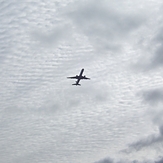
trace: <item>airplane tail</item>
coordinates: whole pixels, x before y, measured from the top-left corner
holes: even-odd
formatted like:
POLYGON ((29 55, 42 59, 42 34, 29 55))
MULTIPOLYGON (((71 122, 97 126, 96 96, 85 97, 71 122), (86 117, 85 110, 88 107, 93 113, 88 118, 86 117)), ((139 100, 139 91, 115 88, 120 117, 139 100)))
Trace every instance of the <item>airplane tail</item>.
POLYGON ((77 87, 77 85, 81 86, 81 84, 75 84, 77 83, 71 85, 76 85, 77 87))

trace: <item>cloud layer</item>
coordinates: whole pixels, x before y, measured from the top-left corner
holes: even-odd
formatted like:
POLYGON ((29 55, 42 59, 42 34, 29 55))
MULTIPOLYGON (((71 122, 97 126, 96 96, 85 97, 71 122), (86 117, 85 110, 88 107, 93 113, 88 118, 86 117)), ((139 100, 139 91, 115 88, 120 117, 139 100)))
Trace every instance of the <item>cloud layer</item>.
POLYGON ((163 122, 162 100, 163 96, 162 85, 161 72, 155 69, 162 66, 162 24, 161 26, 162 16, 161 12, 162 1, 158 0, 153 2, 148 0, 130 2, 125 0, 105 1, 89 0, 91 1, 40 1, 35 2, 25 1, 23 3, 6 1, 0 2, 1 13, 0 16, 1 21, 0 38, 0 68, 1 75, 0 82, 1 86, 0 91, 1 98, 0 105, 0 111, 1 115, 0 124, 1 128, 0 151, 0 162, 21 162, 25 163, 38 162, 54 162, 58 163, 63 162, 76 162, 83 163, 87 162, 104 163, 137 163, 154 162, 161 163, 163 158, 157 159, 160 155, 162 156, 163 122), (78 74, 81 68, 85 68, 85 75, 91 78, 91 81, 81 81, 82 87, 74 87, 71 85, 74 81, 67 80, 65 77, 78 74), (142 65, 149 70, 153 69, 153 75, 149 72, 138 73, 133 72, 129 66, 139 60, 139 58, 149 58, 149 60, 142 60, 142 65), (152 151, 156 151, 155 158, 147 160, 149 156, 143 150, 148 148, 152 151), (129 142, 127 150, 131 153, 137 153, 133 156, 118 152, 126 147, 129 142), (138 91, 141 91, 141 98, 135 96, 138 91), (149 116, 149 120, 143 117, 145 113, 149 116), (142 138, 145 131, 147 136, 142 138), (143 151, 143 155, 139 154, 139 151, 143 151), (149 127, 151 120, 153 125, 149 127), (155 19, 160 15, 159 20, 155 19), (118 157, 109 157, 114 155, 118 157), (105 157, 106 159, 98 160, 105 157))
MULTIPOLYGON (((126 8, 121 8, 114 2, 109 1, 109 2, 93 0, 90 0, 92 1, 78 3, 67 13, 69 18, 74 22, 77 27, 77 29, 83 32, 90 41, 90 42, 94 47, 96 50, 107 51, 105 50, 115 51, 119 50, 123 44, 129 36, 131 32, 137 29, 141 26, 144 21, 143 17, 140 17, 138 13, 132 13, 131 11, 129 15, 125 9, 126 8)), ((124 5, 122 1, 122 6, 124 5)), ((126 10, 128 10, 127 7, 126 10)))

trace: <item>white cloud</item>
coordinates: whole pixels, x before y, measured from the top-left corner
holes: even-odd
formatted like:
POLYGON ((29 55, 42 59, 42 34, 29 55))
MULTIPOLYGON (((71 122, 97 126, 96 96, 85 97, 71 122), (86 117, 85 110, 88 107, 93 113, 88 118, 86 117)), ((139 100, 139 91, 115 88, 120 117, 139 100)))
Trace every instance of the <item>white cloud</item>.
MULTIPOLYGON (((122 8, 114 3, 116 2, 108 1, 109 2, 92 0, 87 2, 84 1, 72 7, 67 12, 68 17, 74 22, 77 27, 79 31, 81 31, 89 38, 90 42, 94 47, 97 50, 111 50, 116 51, 120 49, 123 44, 129 36, 131 32, 139 28, 145 20, 145 17, 144 17, 137 12, 138 13, 132 13, 134 12, 128 10, 128 8, 122 8)), ((126 6, 122 3, 120 4, 124 7, 126 6)))
POLYGON ((58 46, 60 44, 58 43, 66 42, 66 40, 72 40, 72 34, 71 34, 72 32, 70 26, 67 24, 57 24, 59 25, 55 25, 55 27, 50 30, 46 31, 42 31, 41 29, 37 29, 36 31, 32 32, 32 36, 34 37, 37 42, 41 43, 42 46, 53 47, 53 48, 58 46))
POLYGON ((136 47, 140 50, 137 52, 142 53, 141 58, 141 60, 139 60, 138 68, 140 68, 140 71, 145 70, 146 70, 146 72, 150 70, 154 70, 160 68, 162 68, 163 62, 163 56, 162 52, 163 48, 163 37, 162 33, 163 29, 162 23, 159 23, 163 21, 162 12, 162 6, 157 7, 157 9, 158 11, 153 14, 146 24, 146 27, 145 27, 148 32, 146 34, 145 30, 143 34, 142 32, 142 39, 139 43, 139 46, 136 47), (150 35, 149 33, 150 31, 150 35))
MULTIPOLYGON (((1 63, 1 77, 0 81, 1 85, 0 91, 1 99, 0 103, 1 123, 0 158, 5 162, 46 162, 78 162, 117 163, 125 162, 139 163, 140 156, 134 157, 130 160, 126 161, 119 159, 118 151, 124 148, 127 142, 136 138, 135 143, 132 148, 137 148, 142 149, 162 141, 162 135, 163 135, 161 111, 156 112, 152 118, 153 122, 158 126, 158 133, 146 137, 146 139, 138 139, 137 136, 142 134, 143 128, 148 127, 148 123, 144 118, 140 117, 143 113, 146 107, 142 106, 135 96, 137 89, 148 88, 154 87, 157 83, 149 84, 147 78, 152 80, 153 76, 149 74, 140 76, 132 72, 128 69, 128 65, 132 62, 137 54, 133 49, 136 41, 140 39, 145 32, 147 22, 152 15, 153 9, 153 4, 160 7, 158 2, 140 1, 99 1, 95 0, 74 2, 70 0, 57 2, 51 1, 45 2, 45 1, 14 3, 14 7, 8 1, 4 1, 0 6, 5 6, 0 16, 2 23, 0 41, 1 63), (73 87, 71 84, 75 81, 69 81, 65 78, 70 75, 74 75, 83 67, 86 69, 85 74, 92 79, 89 81, 82 81, 82 87, 73 87), (109 155, 117 153, 117 159, 108 158, 98 161, 97 160, 102 157, 107 153, 109 155), (120 55, 114 56, 117 52, 125 52, 120 55), (124 48, 126 51, 119 51, 124 48), (102 55, 104 51, 106 55, 102 55)), ((154 45, 152 54, 156 54, 156 59, 153 55, 154 64, 158 65, 162 63, 161 53, 162 39, 161 30, 152 35, 153 40, 147 41, 149 44, 153 41, 154 45)), ((144 101, 150 105, 155 106, 158 104, 162 105, 162 90, 152 90, 143 93, 144 101)), ((145 34, 150 35, 150 30, 145 34)), ((138 50, 143 51, 139 46, 138 50)))

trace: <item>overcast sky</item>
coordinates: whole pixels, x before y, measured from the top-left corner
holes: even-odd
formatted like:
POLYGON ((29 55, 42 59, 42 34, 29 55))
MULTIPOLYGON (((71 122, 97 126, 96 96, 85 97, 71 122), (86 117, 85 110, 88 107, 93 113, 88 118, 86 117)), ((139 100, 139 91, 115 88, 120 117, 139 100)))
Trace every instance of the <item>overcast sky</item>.
POLYGON ((50 1, 40 0, 35 1, 29 0, 20 1, 0 0, 0 7, 0 98, 0 162, 5 163, 122 163, 163 163, 163 66, 163 4, 162 0, 145 0, 141 1, 135 0, 130 1, 126 0, 59 0, 48 0, 50 1), (67 77, 79 74, 82 68, 86 69, 83 74, 92 79, 89 81, 80 81, 81 86, 71 86, 76 80, 68 80, 67 77))

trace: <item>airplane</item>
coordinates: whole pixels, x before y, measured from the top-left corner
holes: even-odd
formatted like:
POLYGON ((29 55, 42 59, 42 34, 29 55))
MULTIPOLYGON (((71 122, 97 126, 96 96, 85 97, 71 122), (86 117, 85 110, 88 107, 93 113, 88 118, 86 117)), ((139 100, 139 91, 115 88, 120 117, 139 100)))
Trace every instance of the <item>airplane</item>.
POLYGON ((75 85, 78 86, 76 85, 81 86, 81 84, 79 84, 80 80, 85 79, 89 79, 90 81, 90 78, 85 77, 87 76, 82 76, 82 75, 84 71, 84 69, 82 69, 79 75, 77 75, 72 77, 68 77, 66 78, 73 79, 77 79, 76 83, 71 85, 75 85))

